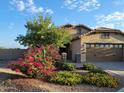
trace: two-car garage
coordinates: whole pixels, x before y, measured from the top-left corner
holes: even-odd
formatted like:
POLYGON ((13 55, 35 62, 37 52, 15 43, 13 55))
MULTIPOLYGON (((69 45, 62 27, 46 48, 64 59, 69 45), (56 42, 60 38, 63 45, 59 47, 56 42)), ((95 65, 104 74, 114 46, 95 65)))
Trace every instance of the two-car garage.
POLYGON ((107 44, 97 43, 87 43, 86 46, 86 61, 90 62, 93 61, 123 61, 123 44, 109 44, 105 43, 107 44))

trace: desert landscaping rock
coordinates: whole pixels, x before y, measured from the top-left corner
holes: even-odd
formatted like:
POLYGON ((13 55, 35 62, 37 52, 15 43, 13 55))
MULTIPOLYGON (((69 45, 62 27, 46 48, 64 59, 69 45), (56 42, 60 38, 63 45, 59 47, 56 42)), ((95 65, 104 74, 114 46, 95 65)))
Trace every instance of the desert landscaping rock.
POLYGON ((13 92, 14 89, 19 92, 20 90, 26 92, 112 92, 117 90, 118 89, 110 88, 102 88, 104 87, 100 88, 93 86, 91 86, 83 84, 73 86, 59 85, 46 82, 40 80, 30 79, 15 79, 13 80, 6 80, 4 83, 5 90, 3 91, 7 91, 5 92, 9 91, 13 92), (8 88, 8 90, 6 89, 5 88, 8 88), (12 91, 10 90, 13 89, 12 91))

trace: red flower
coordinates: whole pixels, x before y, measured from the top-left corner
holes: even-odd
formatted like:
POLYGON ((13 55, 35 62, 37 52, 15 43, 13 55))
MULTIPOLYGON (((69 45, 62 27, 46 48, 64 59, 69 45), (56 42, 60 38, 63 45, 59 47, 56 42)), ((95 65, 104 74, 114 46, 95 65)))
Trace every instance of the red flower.
POLYGON ((30 67, 27 71, 27 74, 32 74, 33 69, 31 68, 30 67))
POLYGON ((42 66, 41 63, 36 62, 32 63, 34 64, 34 66, 38 67, 42 66))
POLYGON ((37 50, 39 53, 43 51, 41 50, 43 49, 39 48, 37 50))
POLYGON ((30 61, 34 61, 34 58, 30 56, 28 59, 30 61))
POLYGON ((49 59, 48 57, 45 58, 47 62, 49 59))
POLYGON ((24 64, 24 67, 29 67, 30 64, 24 64))
POLYGON ((15 69, 16 72, 22 72, 18 69, 15 69))
POLYGON ((38 61, 42 61, 42 58, 38 58, 38 61))

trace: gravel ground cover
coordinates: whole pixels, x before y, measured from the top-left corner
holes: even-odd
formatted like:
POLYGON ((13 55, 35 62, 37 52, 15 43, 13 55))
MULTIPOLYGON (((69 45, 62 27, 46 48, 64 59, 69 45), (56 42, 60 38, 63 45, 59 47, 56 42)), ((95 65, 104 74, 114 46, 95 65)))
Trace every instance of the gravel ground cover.
POLYGON ((12 79, 4 80, 3 82, 3 79, 0 83, 0 91, 3 92, 24 92, 22 91, 27 92, 113 92, 118 90, 118 88, 114 89, 115 88, 105 88, 103 87, 101 88, 90 85, 81 84, 79 85, 71 86, 59 85, 46 82, 40 80, 32 79, 28 79, 24 78, 26 79, 22 78, 24 79, 12 79))

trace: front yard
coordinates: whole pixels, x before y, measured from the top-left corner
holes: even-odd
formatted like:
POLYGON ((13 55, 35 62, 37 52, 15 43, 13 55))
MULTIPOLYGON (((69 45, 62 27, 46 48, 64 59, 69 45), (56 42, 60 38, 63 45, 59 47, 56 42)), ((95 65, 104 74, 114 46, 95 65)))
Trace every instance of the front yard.
MULTIPOLYGON (((46 92, 44 91, 53 92, 113 92, 119 90, 121 87, 122 89, 123 82, 121 82, 121 79, 120 81, 120 85, 115 88, 100 87, 94 86, 96 85, 91 85, 83 83, 78 84, 69 86, 70 85, 63 85, 52 83, 47 82, 49 81, 39 80, 41 79, 36 79, 21 77, 17 75, 11 75, 9 76, 5 74, 0 74, 6 77, 2 78, 1 76, 0 85, 0 91, 3 92, 21 92, 25 91, 26 92, 42 92, 40 91, 46 92)), ((88 70, 82 70, 80 67, 78 70, 70 71, 68 72, 73 72, 78 73, 83 75, 88 73, 88 70)), ((108 73, 115 77, 120 78, 118 77, 114 74, 112 73, 108 73)))

